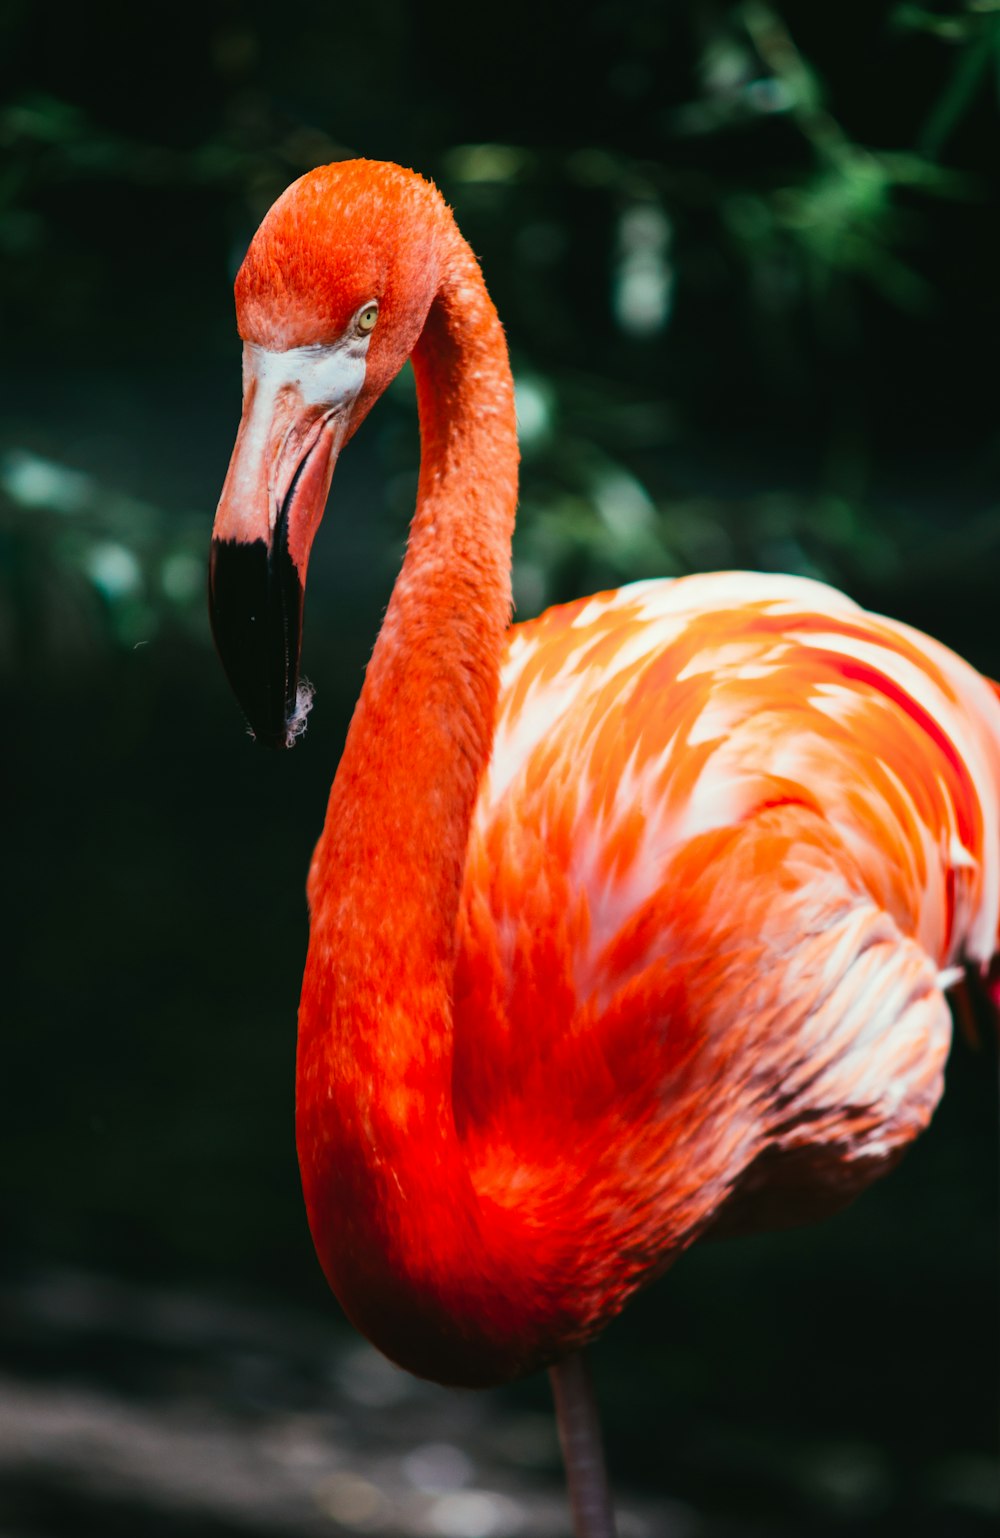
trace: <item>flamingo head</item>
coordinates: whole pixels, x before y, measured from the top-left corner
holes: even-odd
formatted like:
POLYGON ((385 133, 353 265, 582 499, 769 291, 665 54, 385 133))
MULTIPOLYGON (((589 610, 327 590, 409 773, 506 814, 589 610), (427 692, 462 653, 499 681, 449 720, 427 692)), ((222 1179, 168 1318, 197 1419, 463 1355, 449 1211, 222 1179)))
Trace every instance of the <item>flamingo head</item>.
POLYGON ((381 392, 399 371, 418 340, 440 281, 444 229, 451 223, 445 204, 432 184, 393 165, 353 160, 318 168, 292 184, 271 208, 252 241, 235 285, 239 331, 243 341, 243 413, 214 524, 209 579, 210 614, 215 642, 231 685, 257 739, 274 747, 290 746, 304 726, 310 691, 298 678, 304 588, 311 545, 322 517, 337 456, 381 392))

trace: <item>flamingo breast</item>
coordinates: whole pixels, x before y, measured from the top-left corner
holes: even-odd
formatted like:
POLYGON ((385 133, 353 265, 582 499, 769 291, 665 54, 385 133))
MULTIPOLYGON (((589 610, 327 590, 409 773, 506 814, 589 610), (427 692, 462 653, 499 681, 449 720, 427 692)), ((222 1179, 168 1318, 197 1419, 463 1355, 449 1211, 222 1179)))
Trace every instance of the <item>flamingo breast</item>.
POLYGON ((1000 703, 987 682, 947 649, 903 625, 867 614, 842 595, 809 579, 726 573, 640 584, 553 609, 512 631, 502 677, 493 755, 481 787, 467 855, 455 978, 454 1111, 473 1177, 483 1198, 519 1208, 535 1224, 552 1287, 571 1286, 589 1320, 614 1312, 638 1284, 713 1221, 742 1226, 797 1219, 842 1203, 893 1160, 931 1117, 951 1036, 944 991, 965 963, 986 964, 996 947, 1000 896, 1000 703))

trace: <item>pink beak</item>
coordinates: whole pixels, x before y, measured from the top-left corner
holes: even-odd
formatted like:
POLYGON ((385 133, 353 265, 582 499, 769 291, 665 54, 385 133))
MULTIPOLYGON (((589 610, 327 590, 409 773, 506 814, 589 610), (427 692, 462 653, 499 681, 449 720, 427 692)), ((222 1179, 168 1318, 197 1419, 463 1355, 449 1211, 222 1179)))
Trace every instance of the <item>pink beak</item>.
POLYGON ((249 347, 250 367, 240 428, 215 519, 209 569, 209 612, 216 649, 255 739, 277 749, 290 746, 304 728, 311 692, 299 679, 304 592, 309 552, 323 514, 338 450, 348 433, 352 400, 310 400, 307 349, 275 354, 249 347))

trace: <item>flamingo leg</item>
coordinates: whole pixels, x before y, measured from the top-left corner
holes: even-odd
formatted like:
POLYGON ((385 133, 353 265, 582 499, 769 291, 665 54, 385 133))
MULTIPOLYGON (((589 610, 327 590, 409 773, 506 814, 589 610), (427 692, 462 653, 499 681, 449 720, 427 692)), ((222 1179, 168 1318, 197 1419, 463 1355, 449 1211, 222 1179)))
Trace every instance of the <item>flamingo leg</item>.
POLYGON ((605 1464, 598 1410, 589 1368, 582 1354, 578 1352, 560 1361, 548 1370, 555 1402, 558 1432, 565 1465, 575 1538, 616 1538, 615 1520, 605 1464))

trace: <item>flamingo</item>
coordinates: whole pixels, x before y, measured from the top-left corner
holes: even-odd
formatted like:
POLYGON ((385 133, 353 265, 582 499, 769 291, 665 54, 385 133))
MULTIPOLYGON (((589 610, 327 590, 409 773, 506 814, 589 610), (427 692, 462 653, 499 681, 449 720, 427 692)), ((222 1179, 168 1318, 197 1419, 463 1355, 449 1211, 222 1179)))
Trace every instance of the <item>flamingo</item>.
POLYGON ((1000 702, 993 686, 943 645, 810 579, 732 572, 639 583, 570 603, 511 628, 510 558, 518 459, 512 380, 503 332, 475 258, 434 185, 395 165, 355 160, 311 170, 281 195, 258 229, 235 283, 244 372, 243 418, 214 523, 209 594, 216 647, 256 739, 282 749, 302 732, 311 694, 298 675, 305 572, 339 452, 408 358, 416 376, 423 459, 408 547, 363 683, 309 874, 310 939, 298 1021, 297 1142, 307 1216, 322 1269, 349 1318, 391 1360, 444 1384, 486 1386, 546 1368, 551 1372, 577 1538, 609 1538, 614 1521, 582 1350, 629 1300, 701 1235, 803 1221, 838 1209, 896 1162, 935 1110, 951 1036, 946 991, 969 972, 985 974, 997 949, 1000 908, 1000 702))

